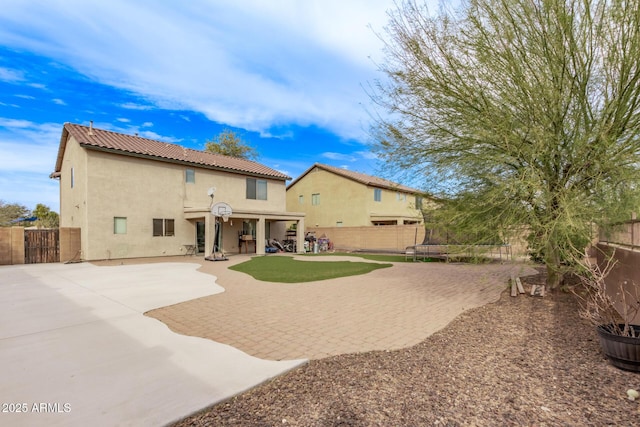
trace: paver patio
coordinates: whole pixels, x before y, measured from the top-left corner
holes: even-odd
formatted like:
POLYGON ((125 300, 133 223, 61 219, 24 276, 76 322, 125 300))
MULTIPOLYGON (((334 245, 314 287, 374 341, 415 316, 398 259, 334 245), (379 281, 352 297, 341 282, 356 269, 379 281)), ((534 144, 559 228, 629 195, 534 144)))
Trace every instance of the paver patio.
MULTIPOLYGON (((228 262, 208 262, 196 257, 182 258, 183 262, 199 262, 202 266, 200 271, 215 275, 217 284, 224 288, 225 292, 150 311, 146 315, 159 319, 178 333, 206 338, 230 345, 259 358, 275 360, 308 358, 316 359, 334 355, 379 350, 392 350, 415 345, 445 326, 463 311, 498 300, 512 273, 522 276, 537 273, 529 266, 520 263, 475 265, 434 263, 395 263, 391 268, 379 269, 367 274, 314 282, 290 284, 263 282, 243 273, 229 270, 229 266, 248 260, 248 256, 232 256, 228 262)), ((364 261, 353 257, 296 257, 307 262, 324 262, 340 259, 364 261)))

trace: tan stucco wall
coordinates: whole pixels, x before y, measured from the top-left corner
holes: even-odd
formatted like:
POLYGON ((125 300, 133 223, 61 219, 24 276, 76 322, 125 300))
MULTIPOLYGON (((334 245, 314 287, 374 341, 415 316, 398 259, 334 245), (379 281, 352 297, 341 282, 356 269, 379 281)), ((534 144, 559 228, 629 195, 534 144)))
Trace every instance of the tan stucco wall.
POLYGON ((11 237, 12 233, 11 228, 7 227, 0 227, 0 265, 8 265, 12 264, 12 242, 11 237))
POLYGON ((81 246, 81 228, 75 228, 61 227, 59 230, 59 238, 60 262, 65 263, 71 261, 78 261, 82 259, 81 246))
POLYGON ((370 226, 350 227, 307 227, 307 231, 314 232, 317 238, 324 237, 328 238, 333 244, 334 249, 339 250, 364 250, 398 252, 403 252, 409 246, 422 243, 425 235, 425 228, 421 225, 398 225, 394 226, 380 226, 374 227, 370 226))
POLYGON ((0 265, 23 264, 25 263, 25 252, 24 231, 24 227, 0 227, 0 265))
MULTIPOLYGON (((184 245, 196 243, 196 220, 214 222, 206 217, 212 201, 206 191, 211 187, 217 187, 213 202, 227 202, 235 211, 270 212, 285 211, 286 187, 284 181, 267 180, 267 200, 246 200, 246 176, 154 160, 84 149, 72 137, 66 147, 61 172, 61 227, 81 227, 82 259, 87 260, 139 257, 180 255, 185 253, 184 245), (153 236, 153 218, 175 220, 175 236, 153 236), (127 218, 127 234, 114 234, 114 216, 127 218), (189 168, 195 170, 195 183, 186 183, 184 171, 189 168), (189 220, 185 215, 185 209, 195 209, 202 211, 201 218, 191 215, 189 220), (70 187, 70 167, 74 168, 74 188, 70 187)), ((233 225, 226 223, 224 229, 225 250, 237 249, 237 233, 241 228, 242 222, 234 218, 233 225)))
POLYGON ((299 180, 287 190, 287 210, 306 213, 306 227, 333 227, 340 223, 344 227, 372 225, 372 219, 391 219, 396 218, 400 220, 411 219, 422 221, 422 216, 419 211, 415 209, 415 196, 404 193, 400 201, 396 191, 382 189, 381 202, 374 201, 374 188, 338 175, 320 168, 315 168, 299 180), (320 205, 312 205, 312 196, 315 192, 320 194, 320 205), (298 200, 302 194, 303 204, 298 200))
POLYGON ((67 142, 61 167, 60 186, 60 216, 59 223, 60 227, 77 227, 81 228, 81 240, 88 243, 88 228, 85 227, 87 220, 87 156, 86 151, 79 146, 79 144, 71 137, 67 142), (74 177, 73 182, 73 189, 71 186, 71 174, 72 168, 74 177))

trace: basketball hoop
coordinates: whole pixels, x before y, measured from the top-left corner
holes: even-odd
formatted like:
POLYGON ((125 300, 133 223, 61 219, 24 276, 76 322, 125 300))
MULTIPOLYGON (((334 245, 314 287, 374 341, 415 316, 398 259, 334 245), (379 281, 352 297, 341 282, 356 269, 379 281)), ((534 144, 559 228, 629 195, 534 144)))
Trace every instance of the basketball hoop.
POLYGON ((222 217, 225 223, 226 222, 227 222, 229 218, 232 214, 232 210, 231 206, 226 203, 222 202, 219 202, 212 206, 211 211, 212 214, 217 217, 222 217))

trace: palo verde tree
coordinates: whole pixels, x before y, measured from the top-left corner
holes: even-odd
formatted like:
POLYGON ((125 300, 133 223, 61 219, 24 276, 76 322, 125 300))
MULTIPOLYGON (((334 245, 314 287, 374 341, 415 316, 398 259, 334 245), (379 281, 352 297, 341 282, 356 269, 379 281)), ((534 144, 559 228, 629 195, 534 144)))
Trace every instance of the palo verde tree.
POLYGON ((258 158, 258 154, 257 150, 244 141, 233 131, 229 129, 226 129, 210 141, 207 141, 205 145, 205 150, 213 153, 250 160, 255 160, 258 158))
POLYGON ((613 223, 626 218, 637 208, 640 156, 640 0, 465 0, 457 11, 443 10, 431 15, 425 6, 412 0, 398 3, 386 29, 386 58, 381 67, 387 79, 377 82, 372 97, 385 110, 374 126, 379 151, 393 167, 424 171, 432 187, 436 182, 448 185, 441 190, 450 197, 440 214, 459 229, 486 236, 488 232, 503 234, 523 225, 530 233, 530 249, 541 256, 549 271, 548 286, 555 289, 593 236, 593 226, 613 223))

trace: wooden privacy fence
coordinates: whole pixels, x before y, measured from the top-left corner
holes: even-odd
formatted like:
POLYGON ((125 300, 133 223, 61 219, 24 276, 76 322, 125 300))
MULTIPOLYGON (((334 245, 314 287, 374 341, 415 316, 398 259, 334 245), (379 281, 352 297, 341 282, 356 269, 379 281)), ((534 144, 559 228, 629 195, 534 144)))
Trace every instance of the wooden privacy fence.
POLYGON ((64 227, 57 229, 24 229, 24 227, 0 227, 0 265, 6 265, 32 263, 71 262, 81 261, 81 228, 64 227))
POLYGON ((24 230, 25 250, 25 264, 36 263, 54 263, 60 261, 59 229, 37 229, 33 230, 24 230))

